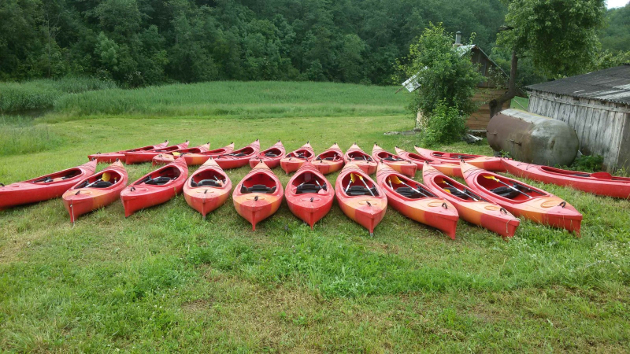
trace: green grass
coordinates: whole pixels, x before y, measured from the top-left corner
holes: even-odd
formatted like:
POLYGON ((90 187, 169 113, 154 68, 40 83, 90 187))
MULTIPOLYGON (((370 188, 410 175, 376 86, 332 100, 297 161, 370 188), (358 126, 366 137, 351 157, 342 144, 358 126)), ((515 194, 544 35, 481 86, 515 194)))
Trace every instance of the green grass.
MULTIPOLYGON (((256 231, 234 211, 231 200, 204 220, 179 196, 167 203, 124 218, 122 205, 118 202, 80 218, 73 229, 60 199, 0 211, 0 342, 4 351, 121 351, 360 352, 465 352, 546 352, 550 351, 625 352, 630 336, 630 234, 629 201, 594 196, 571 189, 528 181, 566 199, 584 214, 582 238, 523 220, 515 238, 507 243, 490 232, 460 221, 455 241, 390 209, 372 239, 366 230, 349 220, 336 205, 312 232, 283 205, 275 215, 259 224, 256 231)), ((383 116, 373 115, 246 118, 192 115, 165 117, 161 114, 97 115, 67 119, 58 112, 44 126, 64 140, 56 147, 30 154, 0 155, 0 182, 8 183, 86 162, 87 153, 123 149, 168 139, 176 143, 190 138, 192 146, 210 141, 215 148, 233 141, 240 147, 259 137, 264 148, 281 138, 288 150, 297 148, 309 139, 317 152, 337 141, 344 150, 356 141, 368 152, 375 141, 390 151, 397 145, 411 150, 417 136, 383 136, 384 131, 412 129, 414 120, 403 114, 383 116)), ((444 150, 490 154, 489 146, 457 143, 444 150)), ((127 167, 132 181, 153 168, 148 164, 127 167)), ((388 107, 391 102, 367 95, 362 105, 388 107)), ((235 184, 248 172, 248 168, 227 171, 235 184)), ((289 178, 278 167, 275 171, 285 186, 289 178)), ((322 100, 329 92, 316 92, 311 96, 322 100)), ((253 98, 257 87, 267 83, 250 83, 253 98)), ((331 106, 346 99, 329 98, 331 106)), ((225 103, 238 108, 238 102, 225 103)), ((294 84, 286 83, 290 93, 294 84)))
POLYGON ((511 101, 510 108, 518 109, 523 110, 528 110, 529 100, 528 98, 520 97, 514 97, 511 101))
POLYGON ((19 82, 0 82, 0 113, 42 110, 52 108, 57 100, 61 97, 71 94, 75 94, 88 91, 112 89, 116 87, 115 83, 108 81, 104 81, 92 78, 68 77, 56 80, 41 79, 18 83, 19 82))
POLYGON ((24 154, 48 150, 58 147, 62 143, 63 139, 46 124, 37 124, 33 118, 20 116, 8 116, 0 115, 0 155, 24 154))

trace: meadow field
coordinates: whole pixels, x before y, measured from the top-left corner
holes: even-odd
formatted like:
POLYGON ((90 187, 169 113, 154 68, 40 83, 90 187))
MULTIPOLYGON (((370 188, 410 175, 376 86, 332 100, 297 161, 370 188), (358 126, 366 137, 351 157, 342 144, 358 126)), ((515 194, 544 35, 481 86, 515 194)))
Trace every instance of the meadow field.
MULTIPOLYGON (((255 229, 235 212, 231 199, 205 220, 180 197, 125 218, 120 201, 80 218, 73 228, 60 199, 0 211, 0 350, 12 352, 131 352, 164 351, 193 352, 510 352, 630 352, 630 201, 599 197, 566 188, 527 181, 567 200, 584 214, 582 237, 522 220, 515 237, 508 242, 485 230, 460 220, 456 240, 408 219, 390 208, 373 236, 343 214, 337 204, 312 230, 291 214, 285 202, 277 213, 255 229)), ((112 151, 161 142, 166 139, 175 144, 189 139, 192 147, 209 141, 214 149, 234 142, 237 148, 259 138, 263 149, 281 139, 289 152, 309 140, 318 153, 336 142, 345 150, 355 141, 369 153, 375 141, 391 152, 396 145, 411 151, 419 137, 412 135, 383 135, 385 131, 410 130, 415 122, 405 109, 409 96, 393 88, 328 83, 220 82, 189 85, 174 85, 125 91, 115 88, 62 95, 51 102, 52 111, 39 119, 10 116, 0 117, 0 182, 7 184, 84 163, 89 153, 112 151)), ((460 143, 441 148, 452 151, 492 154, 486 143, 475 145, 460 143)), ((130 182, 153 169, 149 164, 127 166, 130 182)), ((227 171, 234 185, 238 183, 250 167, 227 171)), ((285 185, 289 179, 279 167, 274 171, 285 185)), ((326 177, 334 184, 337 173, 326 177)))

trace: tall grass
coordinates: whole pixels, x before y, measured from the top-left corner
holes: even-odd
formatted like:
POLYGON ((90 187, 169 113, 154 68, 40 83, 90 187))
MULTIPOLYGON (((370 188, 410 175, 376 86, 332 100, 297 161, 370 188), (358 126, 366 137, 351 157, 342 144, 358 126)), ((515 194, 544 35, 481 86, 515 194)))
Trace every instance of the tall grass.
POLYGON ((0 112, 15 112, 51 108, 57 99, 67 94, 79 93, 89 91, 117 88, 114 82, 85 77, 68 77, 56 80, 41 79, 18 83, 16 82, 6 82, 0 83, 0 112))
POLYGON ((116 89, 103 92, 89 92, 61 97, 55 104, 55 110, 61 114, 77 116, 104 114, 111 115, 136 114, 168 116, 173 115, 198 116, 216 116, 263 117, 332 116, 383 115, 406 114, 404 107, 408 98, 403 94, 394 95, 395 87, 384 87, 329 83, 299 82, 208 82, 195 84, 178 84, 129 90, 116 89))
POLYGON ((45 124, 35 124, 34 120, 30 117, 14 116, 9 117, 0 115, 0 155, 8 155, 32 153, 51 149, 60 145, 64 140, 45 124))

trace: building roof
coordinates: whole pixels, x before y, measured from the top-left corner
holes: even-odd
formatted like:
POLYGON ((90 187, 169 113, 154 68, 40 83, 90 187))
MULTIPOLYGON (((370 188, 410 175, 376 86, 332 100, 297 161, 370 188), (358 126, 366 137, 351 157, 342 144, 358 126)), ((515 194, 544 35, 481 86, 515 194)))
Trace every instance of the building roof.
POLYGON ((544 92, 580 98, 585 98, 630 105, 630 63, 616 67, 602 70, 590 73, 538 84, 527 86, 527 90, 544 92))

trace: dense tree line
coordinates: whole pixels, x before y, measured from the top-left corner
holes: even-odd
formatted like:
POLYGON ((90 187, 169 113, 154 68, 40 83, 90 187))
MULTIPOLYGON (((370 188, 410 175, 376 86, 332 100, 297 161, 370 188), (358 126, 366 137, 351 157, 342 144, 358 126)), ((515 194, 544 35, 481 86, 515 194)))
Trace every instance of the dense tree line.
POLYGON ((630 51, 630 4, 627 4, 625 7, 608 10, 606 15, 607 23, 606 27, 601 31, 600 36, 603 49, 613 51, 630 51))
POLYGON ((67 75, 88 75, 111 79, 131 87, 172 81, 189 82, 213 80, 305 80, 384 84, 391 83, 395 60, 406 55, 414 38, 418 37, 430 22, 442 22, 447 31, 461 30, 465 36, 476 33, 475 41, 489 53, 495 41, 497 29, 504 21, 505 6, 498 0, 265 0, 1 0, 0 5, 0 80, 19 80, 40 77, 59 77, 67 75))

